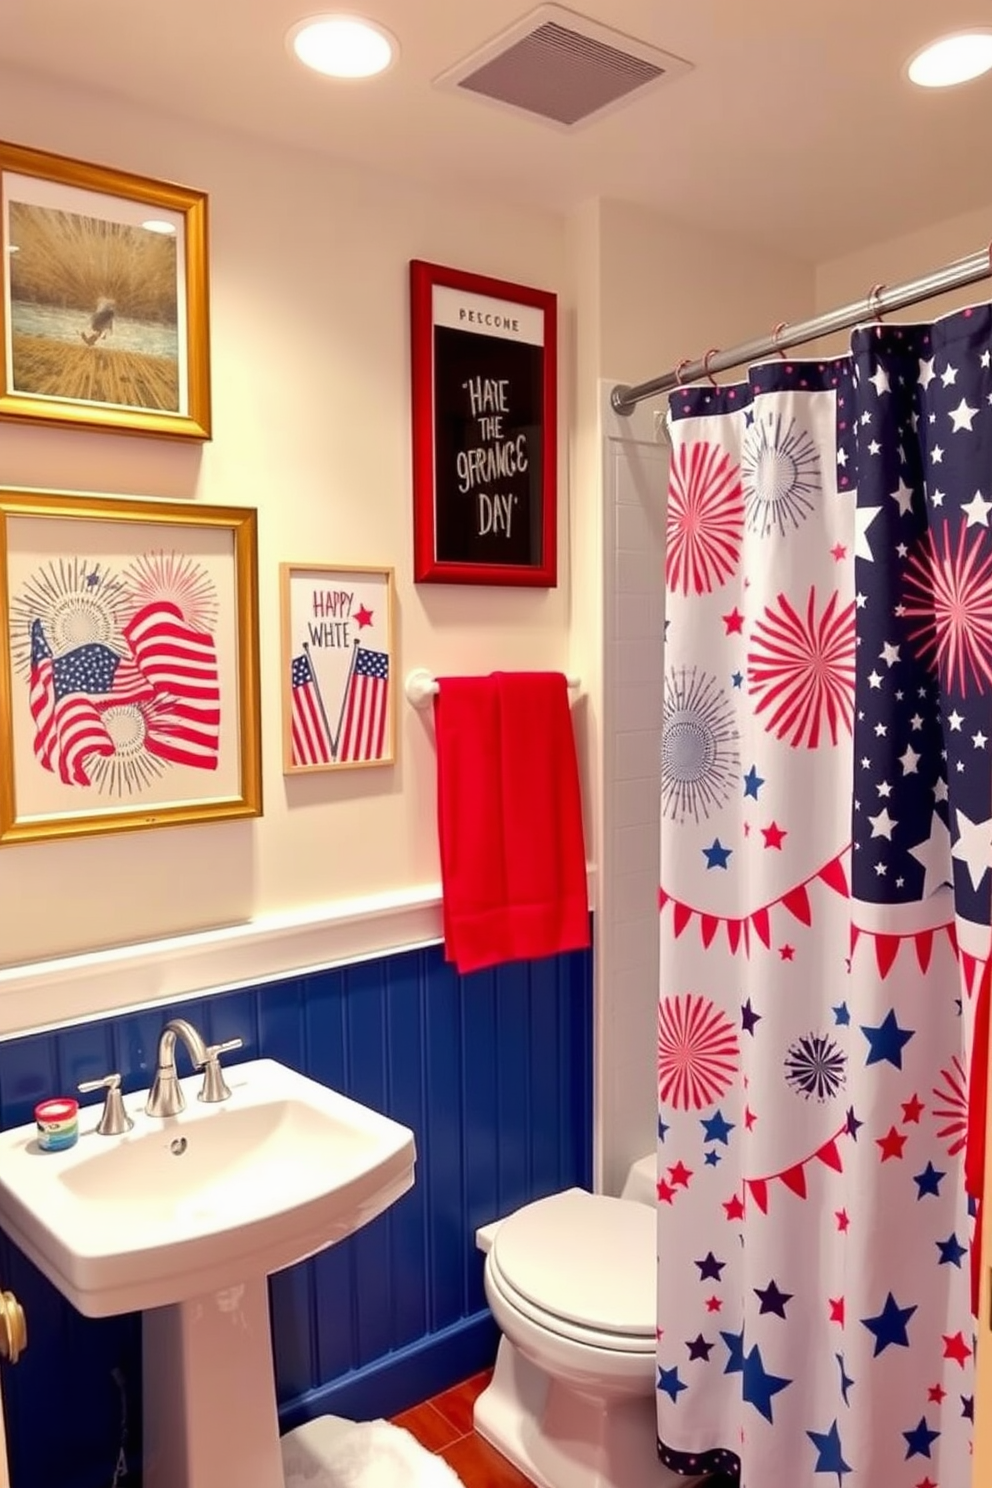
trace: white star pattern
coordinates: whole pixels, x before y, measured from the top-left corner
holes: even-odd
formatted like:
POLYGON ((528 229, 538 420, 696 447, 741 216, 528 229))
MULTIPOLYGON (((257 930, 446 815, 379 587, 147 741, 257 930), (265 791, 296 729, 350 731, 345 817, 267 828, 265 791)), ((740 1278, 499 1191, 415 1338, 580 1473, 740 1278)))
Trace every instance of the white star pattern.
POLYGON ((972 822, 960 809, 955 813, 959 836, 951 851, 952 858, 966 865, 971 880, 973 889, 977 890, 990 865, 992 857, 992 819, 977 823, 972 822))
POLYGON ((889 493, 892 499, 898 503, 900 515, 905 515, 911 512, 912 507, 913 493, 911 488, 907 487, 901 477, 897 489, 889 493))
POLYGON ((874 385, 878 396, 890 391, 890 386, 888 374, 880 362, 875 372, 868 380, 874 385))
POLYGON ((855 514, 856 529, 855 550, 855 556, 870 562, 874 562, 874 556, 868 541, 867 534, 868 529, 881 511, 880 505, 872 507, 859 507, 855 514))
POLYGON ((918 765, 921 755, 915 752, 908 744, 903 755, 899 757, 905 775, 917 773, 918 765))
POLYGON ((891 841, 893 829, 898 823, 890 817, 886 807, 879 814, 868 819, 872 827, 872 837, 884 837, 891 841))
POLYGON ((988 513, 992 508, 992 503, 984 500, 980 491, 976 491, 975 495, 969 503, 961 503, 961 508, 968 516, 967 526, 979 525, 989 527, 988 513))
POLYGON ((957 369, 949 364, 940 375, 940 379, 944 387, 955 385, 957 376, 957 369))
POLYGON ((963 397, 956 409, 950 411, 949 416, 952 422, 952 432, 965 431, 972 432, 972 423, 978 412, 978 408, 972 408, 963 397))
POLYGON ((909 850, 910 855, 924 868, 924 883, 922 893, 924 899, 929 897, 952 878, 949 829, 939 814, 934 812, 931 819, 929 837, 909 850))

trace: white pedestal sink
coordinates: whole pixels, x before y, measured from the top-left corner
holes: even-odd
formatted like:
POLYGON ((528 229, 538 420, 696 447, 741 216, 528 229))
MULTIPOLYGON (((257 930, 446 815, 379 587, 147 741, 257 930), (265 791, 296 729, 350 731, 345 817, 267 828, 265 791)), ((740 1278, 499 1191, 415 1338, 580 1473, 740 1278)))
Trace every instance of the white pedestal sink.
POLYGON ((143 1309, 144 1488, 281 1488, 282 1478, 268 1311, 267 1275, 333 1244, 374 1218, 413 1185, 415 1149, 412 1131, 271 1060, 254 1060, 227 1070, 231 1098, 215 1105, 198 1102, 199 1074, 181 1081, 188 1106, 179 1116, 162 1119, 144 1115, 145 1091, 125 1098, 135 1127, 122 1137, 96 1134, 99 1107, 81 1112, 79 1142, 64 1152, 41 1151, 33 1125, 0 1133, 0 1226, 81 1313, 97 1317, 143 1309))

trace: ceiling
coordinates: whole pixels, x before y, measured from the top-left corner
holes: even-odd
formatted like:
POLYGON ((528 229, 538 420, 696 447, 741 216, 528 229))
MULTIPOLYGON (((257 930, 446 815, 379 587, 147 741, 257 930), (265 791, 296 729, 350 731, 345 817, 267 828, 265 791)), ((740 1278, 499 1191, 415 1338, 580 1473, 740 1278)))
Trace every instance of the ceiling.
POLYGON ((992 186, 975 163, 992 117, 992 74, 957 89, 931 93, 910 86, 901 73, 908 56, 935 34, 989 22, 988 5, 977 0, 824 0, 570 0, 570 9, 693 63, 693 71, 590 123, 565 132, 476 98, 441 91, 431 81, 537 7, 528 0, 245 0, 173 0, 146 6, 122 0, 1 0, 0 62, 128 98, 137 105, 250 133, 470 194, 486 193, 563 212, 583 199, 602 196, 642 203, 680 220, 766 242, 816 263, 991 202, 992 186), (364 13, 389 28, 401 41, 400 64, 373 82, 341 84, 307 73, 286 52, 285 32, 306 14, 336 8, 364 13))

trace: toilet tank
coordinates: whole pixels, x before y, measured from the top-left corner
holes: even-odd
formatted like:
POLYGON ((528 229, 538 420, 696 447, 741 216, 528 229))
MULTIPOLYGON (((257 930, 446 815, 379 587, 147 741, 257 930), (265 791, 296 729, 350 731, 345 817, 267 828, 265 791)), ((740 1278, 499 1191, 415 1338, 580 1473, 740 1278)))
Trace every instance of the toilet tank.
POLYGON ((631 1164, 620 1197, 654 1207, 657 1202, 657 1154, 653 1151, 631 1164))

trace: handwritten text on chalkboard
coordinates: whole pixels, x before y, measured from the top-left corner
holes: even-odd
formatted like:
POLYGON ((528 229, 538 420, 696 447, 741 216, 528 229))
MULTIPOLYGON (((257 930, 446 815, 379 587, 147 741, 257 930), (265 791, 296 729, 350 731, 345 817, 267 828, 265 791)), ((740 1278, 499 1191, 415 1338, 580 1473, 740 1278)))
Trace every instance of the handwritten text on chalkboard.
POLYGON ((512 534, 514 496, 512 492, 493 489, 500 480, 507 481, 527 471, 529 464, 526 433, 505 436, 504 425, 509 412, 509 380, 476 376, 463 384, 469 398, 471 417, 477 422, 480 444, 457 453, 456 462, 460 492, 474 495, 477 503, 477 534, 503 531, 509 540, 512 534))

